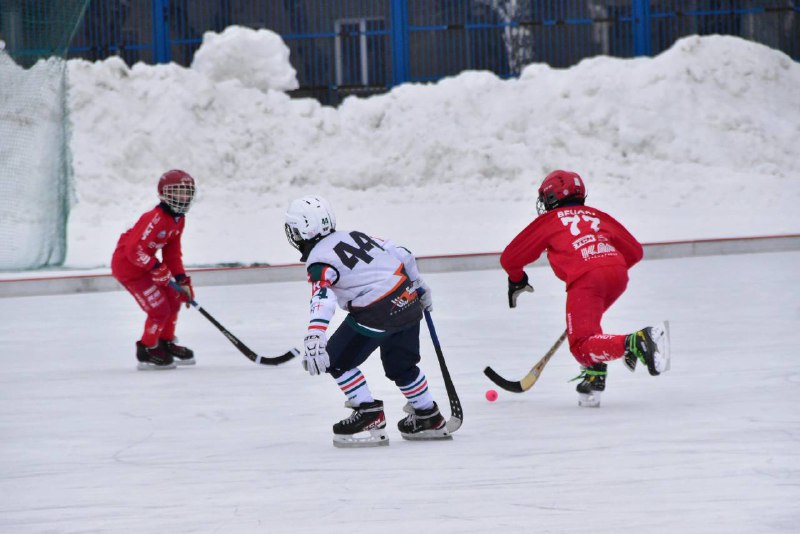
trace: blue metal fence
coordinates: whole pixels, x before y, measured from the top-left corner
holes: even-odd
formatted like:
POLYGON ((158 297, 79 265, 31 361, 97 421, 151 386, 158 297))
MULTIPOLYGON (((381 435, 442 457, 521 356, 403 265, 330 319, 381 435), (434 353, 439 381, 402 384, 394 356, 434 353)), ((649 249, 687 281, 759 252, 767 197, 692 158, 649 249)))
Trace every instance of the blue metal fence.
POLYGON ((291 50, 291 60, 298 73, 299 94, 335 104, 345 95, 377 93, 404 82, 432 81, 469 69, 488 69, 503 77, 515 77, 527 63, 544 62, 554 67, 569 67, 584 58, 599 55, 626 57, 658 54, 681 37, 692 34, 731 34, 766 44, 800 60, 800 0, 515 0, 281 0, 92 0, 68 55, 96 60, 117 53, 130 64, 139 61, 150 63, 176 62, 188 66, 206 31, 220 31, 231 24, 270 29, 281 35, 291 50))

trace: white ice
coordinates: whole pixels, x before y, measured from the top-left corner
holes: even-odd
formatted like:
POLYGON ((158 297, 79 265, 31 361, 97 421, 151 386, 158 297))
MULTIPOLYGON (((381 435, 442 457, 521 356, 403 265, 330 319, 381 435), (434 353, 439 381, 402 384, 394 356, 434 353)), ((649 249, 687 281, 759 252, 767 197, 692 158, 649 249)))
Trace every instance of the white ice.
MULTIPOLYGON (((195 310, 184 310, 179 327, 180 338, 197 351, 198 366, 161 372, 136 372, 133 342, 144 316, 126 292, 0 299, 0 396, 0 532, 23 533, 397 532, 710 533, 793 533, 800 519, 800 430, 796 335, 800 325, 800 293, 796 279, 800 252, 645 261, 632 269, 629 290, 606 315, 607 332, 624 333, 666 318, 672 321, 673 364, 670 373, 652 378, 640 367, 634 375, 614 362, 600 409, 579 408, 573 385, 579 367, 563 346, 532 390, 522 394, 502 392, 494 404, 483 399, 491 385, 481 372, 487 364, 511 380, 520 378, 563 330, 564 289, 546 267, 529 270, 537 292, 523 295, 516 310, 506 309, 505 278, 501 270, 429 275, 435 298, 434 321, 465 412, 464 424, 451 442, 404 443, 393 424, 402 417, 403 396, 382 375, 376 355, 363 367, 375 396, 386 400, 391 446, 374 449, 342 450, 331 445, 331 424, 349 413, 332 378, 305 375, 297 359, 275 369, 252 364, 195 310)), ((198 288, 197 300, 249 346, 265 354, 279 354, 300 341, 306 320, 307 283, 198 288)), ((423 365, 439 403, 448 406, 436 358, 423 326, 423 365)))

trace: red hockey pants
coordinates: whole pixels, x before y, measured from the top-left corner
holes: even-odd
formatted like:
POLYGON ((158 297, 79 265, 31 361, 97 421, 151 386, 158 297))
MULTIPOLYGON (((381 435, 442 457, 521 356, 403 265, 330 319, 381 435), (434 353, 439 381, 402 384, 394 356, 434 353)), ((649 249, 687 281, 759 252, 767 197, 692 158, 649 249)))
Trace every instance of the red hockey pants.
POLYGON ((145 276, 123 281, 118 279, 123 286, 130 292, 147 315, 143 333, 141 339, 142 344, 149 347, 156 345, 160 339, 170 341, 175 338, 175 329, 178 315, 182 302, 177 291, 169 286, 157 286, 147 273, 145 276))
POLYGON ((571 352, 577 361, 583 366, 588 367, 598 363, 618 359, 625 354, 625 335, 611 335, 603 334, 601 322, 604 313, 626 289, 628 281, 627 269, 623 267, 602 267, 591 270, 572 283, 567 289, 566 312, 568 338, 571 352))

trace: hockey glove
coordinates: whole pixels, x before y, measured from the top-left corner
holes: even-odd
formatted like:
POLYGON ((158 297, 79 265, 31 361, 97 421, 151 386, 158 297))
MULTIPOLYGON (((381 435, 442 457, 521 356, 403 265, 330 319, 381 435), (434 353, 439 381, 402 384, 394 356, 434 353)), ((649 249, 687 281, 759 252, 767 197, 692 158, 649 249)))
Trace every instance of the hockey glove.
POLYGON ((305 353, 302 362, 303 367, 311 376, 325 373, 330 363, 328 354, 326 350, 327 340, 326 334, 321 331, 317 332, 309 333, 305 338, 304 344, 305 348, 305 353))
POLYGON ((191 302, 194 301, 194 293, 192 283, 190 277, 184 274, 180 274, 175 276, 176 281, 180 287, 182 291, 179 295, 181 299, 185 304, 188 309, 191 305, 191 302))
POLYGON ((433 311, 432 293, 430 288, 420 277, 415 283, 421 304, 424 310, 425 310, 429 313, 433 311))
POLYGON ((156 285, 161 286, 166 286, 172 280, 172 275, 168 268, 163 264, 157 262, 154 268, 150 271, 150 275, 152 280, 156 285))
POLYGON ((517 299, 520 294, 524 292, 532 292, 534 291, 533 287, 529 284, 527 274, 523 272, 523 278, 518 282, 513 282, 509 277, 508 282, 508 302, 510 308, 515 308, 517 299))

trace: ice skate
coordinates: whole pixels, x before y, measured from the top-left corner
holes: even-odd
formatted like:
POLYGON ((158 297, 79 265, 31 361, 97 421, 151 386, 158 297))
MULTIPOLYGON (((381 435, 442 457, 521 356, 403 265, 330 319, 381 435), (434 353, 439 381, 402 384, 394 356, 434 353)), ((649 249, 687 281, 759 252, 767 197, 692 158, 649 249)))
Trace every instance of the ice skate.
POLYGON ((404 406, 404 411, 409 414, 403 419, 398 422, 398 427, 402 438, 409 440, 430 440, 453 439, 446 426, 446 421, 440 412, 436 402, 432 408, 426 410, 416 409, 409 403, 404 406))
POLYGON ((195 365, 196 362, 193 351, 187 347, 178 345, 172 341, 160 340, 160 348, 166 353, 172 356, 175 364, 180 366, 187 365, 195 365))
POLYGON ((353 409, 352 415, 333 425, 333 446, 341 448, 352 448, 382 446, 390 444, 386 428, 386 424, 382 400, 374 400, 354 407, 349 401, 345 403, 345 407, 353 409))
POLYGON ((575 379, 582 378, 582 381, 576 386, 576 390, 579 394, 579 406, 584 407, 599 407, 601 395, 605 388, 605 384, 607 373, 607 364, 600 363, 588 368, 583 368, 582 373, 575 379))
POLYGON ((623 362, 627 369, 631 372, 635 372, 636 366, 638 362, 636 355, 628 351, 624 354, 623 362))
POLYGON ((160 345, 150 348, 142 344, 141 341, 136 341, 137 350, 138 370, 151 370, 174 369, 176 366, 172 356, 164 351, 160 345))
POLYGON ((669 323, 665 321, 660 326, 648 327, 627 336, 626 341, 627 352, 625 356, 627 361, 630 355, 635 356, 638 360, 647 365, 650 374, 656 376, 670 369, 669 323))

